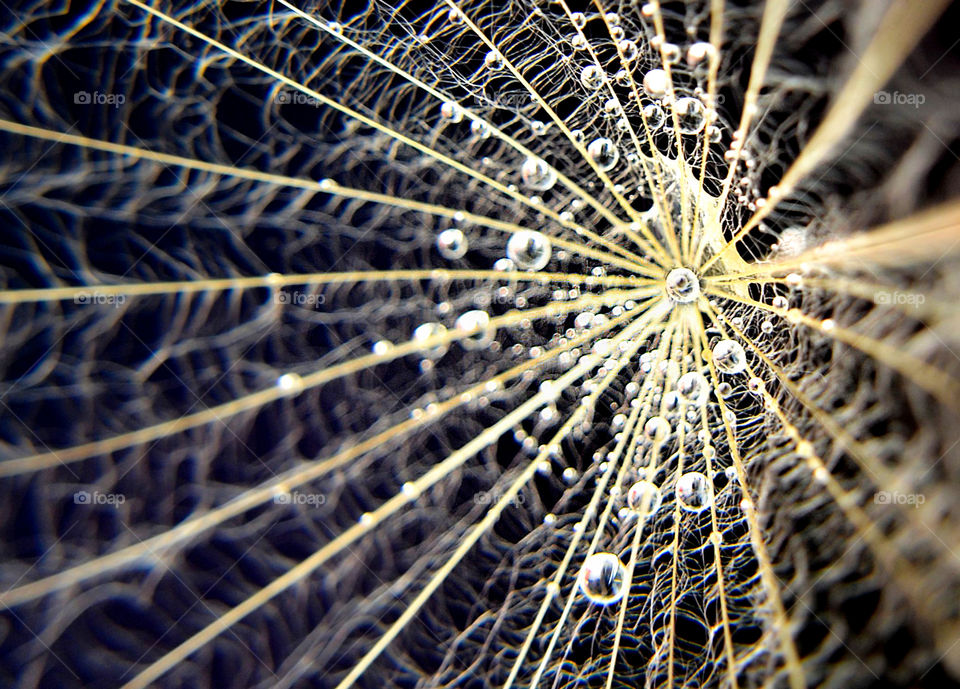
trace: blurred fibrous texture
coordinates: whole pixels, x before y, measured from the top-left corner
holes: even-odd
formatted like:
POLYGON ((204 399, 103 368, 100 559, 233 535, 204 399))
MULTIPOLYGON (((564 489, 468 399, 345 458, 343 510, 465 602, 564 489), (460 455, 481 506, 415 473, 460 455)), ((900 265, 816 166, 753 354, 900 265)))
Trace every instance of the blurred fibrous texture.
POLYGON ((2 687, 626 688, 948 687, 960 682, 960 120, 960 10, 945 0, 659 0, 227 1, 135 0, 12 2, 0 18, 0 679, 2 687))

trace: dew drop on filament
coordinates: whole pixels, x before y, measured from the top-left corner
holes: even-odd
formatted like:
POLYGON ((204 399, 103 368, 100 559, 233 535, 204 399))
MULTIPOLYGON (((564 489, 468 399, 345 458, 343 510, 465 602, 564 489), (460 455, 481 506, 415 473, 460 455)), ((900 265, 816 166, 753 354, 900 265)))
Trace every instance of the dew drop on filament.
POLYGON ((587 558, 583 565, 578 582, 581 591, 591 602, 602 605, 607 605, 618 602, 623 596, 625 591, 624 581, 625 575, 625 569, 619 558, 611 553, 595 553, 587 558))
POLYGON ((706 476, 699 472, 687 472, 678 479, 676 486, 676 497, 681 507, 691 512, 699 512, 708 507, 709 503, 710 490, 706 476))

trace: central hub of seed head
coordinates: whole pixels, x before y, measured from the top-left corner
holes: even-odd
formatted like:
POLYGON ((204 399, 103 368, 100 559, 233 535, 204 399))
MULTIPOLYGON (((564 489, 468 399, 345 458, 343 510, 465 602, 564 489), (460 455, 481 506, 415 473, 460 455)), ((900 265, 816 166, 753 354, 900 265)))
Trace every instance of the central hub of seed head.
POLYGON ((699 297, 701 293, 699 280, 695 273, 689 269, 683 267, 671 270, 667 275, 664 282, 664 290, 668 297, 676 304, 685 304, 695 301, 699 297))

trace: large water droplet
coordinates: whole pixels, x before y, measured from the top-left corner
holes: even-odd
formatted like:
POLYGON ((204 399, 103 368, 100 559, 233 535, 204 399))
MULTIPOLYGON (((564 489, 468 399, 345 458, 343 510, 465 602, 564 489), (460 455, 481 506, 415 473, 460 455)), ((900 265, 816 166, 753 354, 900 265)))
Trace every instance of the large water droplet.
POLYGON ((488 123, 482 120, 476 119, 470 122, 471 132, 475 135, 483 139, 489 138, 492 133, 492 128, 488 123))
POLYGON ((745 370, 747 364, 744 349, 740 343, 736 341, 727 339, 728 340, 722 340, 715 345, 712 351, 713 360, 716 366, 721 372, 731 374, 739 373, 745 370))
POLYGON ((461 230, 454 228, 443 230, 437 237, 437 248, 439 252, 444 258, 452 260, 462 258, 466 253, 468 249, 468 240, 461 230))
POLYGON ((644 434, 649 439, 658 442, 665 440, 669 435, 671 430, 669 422, 661 416, 655 416, 647 420, 644 427, 644 434))
POLYGON ((712 44, 705 42, 698 42, 693 44, 688 48, 686 56, 687 64, 691 67, 698 65, 706 58, 711 62, 716 58, 716 51, 712 44))
POLYGON ((452 123, 458 123, 462 121, 464 116, 462 108, 455 103, 451 102, 444 102, 441 106, 441 116, 445 119, 452 123))
POLYGON ((698 372, 694 371, 685 374, 678 379, 677 384, 677 391, 685 400, 691 403, 699 403, 705 400, 708 390, 708 385, 704 376, 698 372))
POLYGON ((656 103, 651 103, 643 108, 643 113, 647 126, 651 131, 651 132, 657 129, 662 125, 665 118, 664 112, 660 105, 656 103))
POLYGON ((638 57, 638 49, 636 43, 631 40, 620 40, 618 46, 622 55, 622 60, 625 62, 632 62, 638 57))
POLYGON ((589 145, 587 149, 588 154, 594 161, 601 170, 606 171, 614 167, 619 158, 619 151, 613 141, 607 138, 602 137, 593 140, 589 145))
POLYGON ((682 304, 689 303, 696 300, 700 294, 700 284, 696 275, 690 270, 686 268, 675 268, 669 272, 665 280, 665 290, 669 298, 676 303, 682 304))
POLYGON ((578 583, 581 591, 591 602, 603 605, 607 605, 618 602, 623 596, 625 592, 624 582, 625 568, 617 556, 611 553, 595 553, 587 558, 584 563, 580 574, 578 583))
POLYGON ((501 54, 496 51, 491 50, 485 55, 484 64, 487 69, 494 71, 502 69, 504 65, 504 62, 501 54))
POLYGON ((649 481, 641 480, 633 484, 627 494, 627 503, 629 508, 633 511, 646 517, 650 516, 658 510, 661 504, 662 497, 659 488, 649 481))
POLYGON ((541 233, 531 230, 525 230, 513 233, 507 243, 506 251, 507 255, 519 269, 536 271, 544 268, 550 260, 552 249, 549 240, 541 233))
MULTIPOLYGON (((447 331, 446 327, 439 323, 430 322, 422 324, 415 329, 413 335, 413 341, 421 343, 433 337, 445 334, 447 331)), ((437 359, 443 356, 447 352, 447 347, 444 343, 434 347, 424 350, 424 355, 432 359, 437 359)))
POLYGON ((603 84, 604 72, 596 65, 588 65, 581 70, 580 79, 581 83, 589 90, 596 90, 603 84))
POLYGON ((525 185, 533 189, 540 191, 546 191, 553 187, 557 180, 557 175, 555 170, 542 159, 534 157, 528 157, 523 164, 521 168, 521 177, 525 185))
POLYGON ((650 96, 654 98, 661 98, 666 94, 668 82, 666 71, 659 69, 652 69, 645 74, 643 81, 643 87, 645 92, 650 96))
POLYGON ((489 346, 495 334, 495 330, 489 326, 490 318, 488 313, 482 310, 472 310, 464 313, 455 320, 455 328, 462 332, 468 332, 478 329, 475 333, 459 341, 465 349, 480 349, 489 346))
POLYGON ((710 488, 706 476, 699 472, 687 472, 678 479, 676 486, 676 495, 681 507, 687 510, 695 512, 701 511, 709 506, 710 488))
POLYGON ((706 123, 706 110, 702 102, 696 98, 686 97, 677 99, 675 108, 678 118, 680 131, 685 134, 695 134, 701 131, 706 123))

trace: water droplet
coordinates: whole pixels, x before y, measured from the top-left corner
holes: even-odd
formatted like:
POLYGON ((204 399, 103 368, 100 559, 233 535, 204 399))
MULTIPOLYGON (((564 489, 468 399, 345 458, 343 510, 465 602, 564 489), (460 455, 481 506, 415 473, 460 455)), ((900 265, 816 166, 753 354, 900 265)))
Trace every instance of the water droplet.
POLYGON ((607 605, 618 602, 623 596, 625 592, 624 582, 625 568, 617 556, 611 553, 596 553, 585 559, 578 581, 581 592, 592 602, 602 605, 607 605))
POLYGON ((487 52, 484 59, 484 64, 487 69, 494 71, 502 69, 504 65, 504 62, 501 54, 496 51, 492 50, 487 52))
POLYGON ((668 82, 666 72, 661 69, 653 69, 646 73, 643 80, 643 87, 645 92, 650 96, 654 98, 661 98, 666 94, 668 82))
POLYGON ((692 512, 699 512, 709 506, 709 488, 708 479, 701 472, 687 472, 678 479, 676 486, 676 495, 681 507, 692 512))
POLYGON ((643 114, 648 127, 651 131, 651 132, 657 129, 662 125, 665 118, 664 112, 660 105, 656 103, 651 103, 643 108, 643 114))
POLYGON ((586 25, 586 17, 584 13, 580 12, 574 12, 570 14, 570 18, 573 25, 578 29, 583 29, 586 25))
POLYGON ((719 370, 724 373, 732 374, 736 374, 745 370, 747 364, 744 349, 740 343, 736 341, 727 339, 728 340, 722 340, 715 345, 712 352, 714 362, 719 370))
POLYGON ((708 392, 708 385, 704 376, 698 372, 694 371, 681 376, 677 382, 677 391, 685 400, 691 403, 699 403, 705 400, 708 392))
POLYGON ((550 260, 552 249, 549 240, 541 233, 531 230, 525 230, 513 233, 507 243, 506 251, 508 256, 516 266, 523 270, 537 271, 543 269, 550 260))
POLYGON ((437 248, 439 252, 444 258, 452 260, 462 258, 466 253, 468 249, 468 240, 461 230, 454 228, 443 230, 437 237, 437 248))
POLYGON ((462 109, 457 104, 448 101, 443 103, 441 106, 441 116, 445 119, 452 123, 457 123, 462 122, 464 116, 462 109))
MULTIPOLYGON (((413 335, 413 340, 417 342, 423 342, 433 337, 444 335, 447 331, 446 327, 439 323, 432 322, 422 324, 415 329, 413 335)), ((446 353, 447 347, 444 343, 424 351, 425 356, 432 359, 438 359, 446 353)))
POLYGON ((588 65, 581 70, 580 79, 581 83, 589 90, 596 90, 603 84, 604 74, 600 67, 596 65, 588 65))
POLYGON ((713 45, 707 42, 698 42, 691 45, 688 49, 686 57, 687 63, 692 68, 707 58, 712 62, 716 54, 716 50, 714 49, 713 45))
POLYGON ((613 141, 607 138, 602 137, 593 140, 589 145, 587 149, 588 154, 594 161, 601 170, 606 171, 614 167, 619 158, 619 151, 613 141))
POLYGON ((533 189, 540 191, 544 191, 548 190, 554 186, 557 180, 557 174, 555 170, 542 159, 534 157, 528 157, 524 162, 521 168, 521 177, 525 185, 533 189))
POLYGON ((483 120, 476 119, 471 121, 471 132, 475 135, 483 139, 489 138, 492 132, 492 128, 483 120))
POLYGON ((304 387, 303 379, 299 374, 293 373, 287 373, 280 376, 276 382, 278 388, 289 394, 296 394, 303 391, 304 387))
POLYGON ((622 59, 625 62, 633 62, 637 57, 639 52, 636 43, 631 40, 622 40, 617 44, 621 53, 622 59))
POLYGON ((669 436, 671 430, 669 422, 661 416, 656 416, 648 419, 644 426, 644 433, 647 438, 656 442, 661 442, 669 436))
POLYGON ((673 43, 663 43, 662 48, 662 52, 663 58, 666 64, 676 64, 680 58, 680 50, 679 46, 673 43))
POLYGON ((575 483, 578 477, 578 473, 576 469, 572 467, 566 467, 561 474, 563 481, 569 485, 575 483))
POLYGON ((685 134, 695 134, 701 131, 704 127, 706 123, 706 110, 702 102, 696 98, 687 97, 676 100, 676 111, 678 116, 680 131, 685 134))
POLYGON ((604 357, 608 356, 611 352, 613 348, 612 340, 608 338, 601 338, 595 342, 590 351, 597 356, 604 357))
POLYGON ((663 405, 665 410, 669 412, 675 411, 680 406, 680 398, 678 393, 674 391, 669 391, 663 395, 663 405))
POLYGON ((781 295, 777 295, 772 301, 772 307, 777 310, 781 311, 785 311, 789 306, 789 302, 787 298, 781 295))
POLYGON ((675 268, 668 273, 665 282, 665 290, 668 297, 676 303, 681 304, 689 303, 696 300, 700 295, 700 284, 696 275, 690 270, 686 268, 675 268))
POLYGON ((490 317, 488 313, 482 310, 470 310, 459 316, 455 322, 455 328, 462 332, 478 331, 459 341, 464 348, 473 350, 488 347, 496 332, 493 328, 489 327, 490 317))
POLYGON ((627 496, 627 503, 630 509, 637 513, 643 514, 648 517, 657 511, 661 504, 662 496, 659 488, 650 482, 645 480, 640 480, 633 484, 629 490, 627 496))

